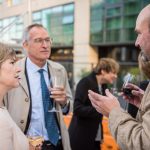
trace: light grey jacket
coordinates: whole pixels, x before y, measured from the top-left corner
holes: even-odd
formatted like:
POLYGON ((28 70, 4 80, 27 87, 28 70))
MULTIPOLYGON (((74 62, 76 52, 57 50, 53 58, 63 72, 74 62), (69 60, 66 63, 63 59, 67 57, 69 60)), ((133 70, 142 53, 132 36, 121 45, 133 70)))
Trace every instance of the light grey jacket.
POLYGON ((136 119, 132 118, 128 113, 121 109, 117 108, 113 109, 110 114, 109 117, 109 127, 111 132, 121 149, 122 150, 150 150, 150 84, 149 84, 146 90, 139 109, 136 119))
MULTIPOLYGON (((17 88, 10 91, 5 98, 5 104, 10 114, 13 119, 21 129, 24 133, 27 124, 27 120, 31 103, 30 99, 28 86, 27 84, 27 80, 25 74, 25 62, 26 58, 23 58, 17 62, 17 66, 19 66, 22 70, 20 74, 21 79, 20 82, 20 86, 17 88)), ((66 71, 63 66, 59 64, 52 61, 48 61, 48 67, 52 77, 57 71, 61 71, 62 75, 62 79, 64 82, 65 87, 67 94, 67 100, 69 101, 71 100, 72 102, 72 96, 70 88, 68 82, 67 74, 66 71)), ((63 119, 63 114, 61 113, 57 113, 57 117, 60 127, 61 134, 63 147, 64 147, 64 150, 70 150, 70 144, 68 132, 63 119)), ((61 106, 57 103, 56 104, 56 108, 59 110, 61 110, 61 106)))

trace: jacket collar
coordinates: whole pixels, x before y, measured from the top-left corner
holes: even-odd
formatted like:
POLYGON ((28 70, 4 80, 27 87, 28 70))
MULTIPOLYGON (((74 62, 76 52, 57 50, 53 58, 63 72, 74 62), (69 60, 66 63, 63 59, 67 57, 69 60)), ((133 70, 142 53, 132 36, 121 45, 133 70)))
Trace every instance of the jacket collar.
POLYGON ((26 76, 26 57, 22 59, 23 60, 18 61, 17 65, 21 68, 22 68, 21 72, 20 73, 20 77, 21 79, 19 81, 20 85, 24 90, 28 97, 29 95, 29 91, 27 81, 28 80, 26 76))

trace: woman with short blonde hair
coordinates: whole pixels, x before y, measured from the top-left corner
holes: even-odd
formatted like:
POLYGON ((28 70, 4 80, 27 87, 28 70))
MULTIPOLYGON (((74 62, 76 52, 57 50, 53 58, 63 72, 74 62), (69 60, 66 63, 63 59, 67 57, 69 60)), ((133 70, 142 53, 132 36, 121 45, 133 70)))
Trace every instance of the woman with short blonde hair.
MULTIPOLYGON (((12 119, 9 114, 6 108, 3 103, 4 96, 5 96, 7 92, 13 88, 17 88, 19 85, 19 73, 21 70, 17 67, 15 66, 16 56, 15 51, 10 47, 5 44, 1 43, 0 44, 0 136, 0 150, 35 150, 35 148, 30 145, 30 149, 29 147, 29 143, 27 138, 26 137, 12 119)), ((18 107, 20 106, 15 106, 18 107)))

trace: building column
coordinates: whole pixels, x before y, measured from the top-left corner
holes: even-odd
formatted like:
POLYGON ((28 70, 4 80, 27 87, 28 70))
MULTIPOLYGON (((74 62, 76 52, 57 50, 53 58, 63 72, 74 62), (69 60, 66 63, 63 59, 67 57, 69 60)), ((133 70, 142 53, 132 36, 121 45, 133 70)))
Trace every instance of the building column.
POLYGON ((76 0, 75 3, 75 11, 74 17, 75 15, 74 22, 74 51, 73 49, 74 57, 74 80, 75 86, 77 83, 81 78, 83 74, 89 71, 91 71, 92 67, 96 64, 98 60, 98 56, 97 49, 89 45, 90 31, 90 0, 76 0))

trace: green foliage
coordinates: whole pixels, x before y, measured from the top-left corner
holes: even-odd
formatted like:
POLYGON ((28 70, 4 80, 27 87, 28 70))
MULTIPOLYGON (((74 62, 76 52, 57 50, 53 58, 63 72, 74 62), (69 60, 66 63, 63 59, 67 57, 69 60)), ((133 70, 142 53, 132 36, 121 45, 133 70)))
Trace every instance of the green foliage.
POLYGON ((79 75, 80 78, 82 78, 88 75, 91 71, 88 70, 84 68, 82 69, 81 70, 81 71, 79 75))
POLYGON ((133 67, 129 69, 129 73, 130 73, 136 76, 140 75, 140 71, 138 67, 133 67))

